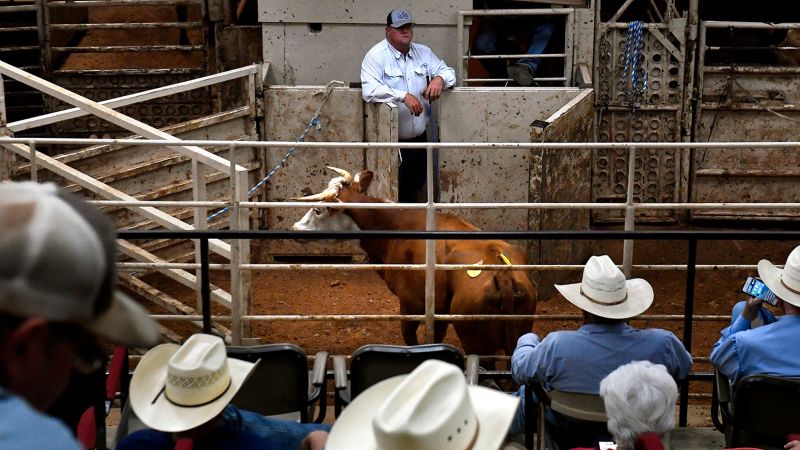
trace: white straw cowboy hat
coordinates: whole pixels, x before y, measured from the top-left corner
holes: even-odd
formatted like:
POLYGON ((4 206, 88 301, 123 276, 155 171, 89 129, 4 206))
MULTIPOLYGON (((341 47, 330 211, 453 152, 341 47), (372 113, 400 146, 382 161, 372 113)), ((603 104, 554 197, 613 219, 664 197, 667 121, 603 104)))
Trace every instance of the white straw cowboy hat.
POLYGON ((769 289, 784 301, 800 308, 800 246, 798 246, 788 256, 785 264, 784 269, 780 269, 767 260, 761 260, 758 264, 758 272, 760 277, 769 289))
POLYGON ((624 275, 607 255, 591 257, 584 268, 582 282, 566 285, 555 285, 559 292, 569 301, 583 310, 600 317, 612 319, 626 319, 640 314, 647 310, 653 302, 654 294, 652 287, 645 279, 634 279, 626 280, 624 275))
POLYGON ((479 386, 467 386, 463 372, 454 365, 436 360, 427 360, 409 374, 390 378, 374 385, 357 396, 344 410, 333 426, 326 443, 326 450, 497 450, 503 442, 518 405, 519 399, 495 390, 479 386))
POLYGON ((256 364, 227 357, 224 343, 221 338, 206 334, 194 334, 181 346, 174 344, 162 344, 147 352, 141 360, 132 377, 130 387, 130 399, 133 410, 145 425, 156 430, 173 433, 185 431, 198 427, 220 414, 241 387, 256 364))

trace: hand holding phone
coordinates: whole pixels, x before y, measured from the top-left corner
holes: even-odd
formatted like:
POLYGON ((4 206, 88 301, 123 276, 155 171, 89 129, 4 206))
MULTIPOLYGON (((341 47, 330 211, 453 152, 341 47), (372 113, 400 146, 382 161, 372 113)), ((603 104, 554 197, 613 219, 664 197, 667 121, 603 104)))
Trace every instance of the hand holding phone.
POLYGON ((775 306, 777 303, 777 299, 774 293, 758 278, 748 277, 745 282, 742 288, 742 291, 753 297, 758 298, 771 305, 775 306))

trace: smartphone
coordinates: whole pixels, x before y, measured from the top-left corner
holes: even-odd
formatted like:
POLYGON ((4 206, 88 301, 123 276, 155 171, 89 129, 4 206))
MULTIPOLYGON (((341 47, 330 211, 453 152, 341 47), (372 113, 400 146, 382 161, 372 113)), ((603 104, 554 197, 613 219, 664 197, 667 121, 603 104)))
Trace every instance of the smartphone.
POLYGON ((742 288, 743 293, 759 298, 773 306, 777 304, 777 299, 774 293, 758 278, 748 277, 745 282, 742 288))

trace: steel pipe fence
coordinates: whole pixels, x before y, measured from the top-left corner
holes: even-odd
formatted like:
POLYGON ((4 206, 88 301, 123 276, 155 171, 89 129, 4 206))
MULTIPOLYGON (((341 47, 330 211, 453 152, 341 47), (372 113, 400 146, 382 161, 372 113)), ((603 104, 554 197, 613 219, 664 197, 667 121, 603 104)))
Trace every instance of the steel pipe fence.
MULTIPOLYGON (((693 231, 659 232, 626 231, 622 232, 490 232, 388 231, 322 232, 268 231, 186 231, 182 232, 164 231, 119 231, 119 237, 128 239, 149 236, 154 239, 177 234, 179 238, 192 237, 200 240, 202 277, 203 327, 204 332, 211 333, 210 294, 210 281, 208 275, 208 238, 251 239, 255 233, 278 239, 312 235, 324 239, 344 239, 374 237, 401 239, 426 239, 426 312, 425 316, 381 315, 310 315, 285 316, 279 319, 273 316, 253 316, 249 319, 280 320, 363 320, 370 316, 375 320, 420 320, 426 324, 426 341, 432 341, 432 332, 428 332, 437 318, 443 320, 523 320, 529 317, 506 315, 438 315, 433 313, 434 305, 432 301, 434 258, 431 249, 437 239, 478 239, 482 238, 509 239, 524 237, 528 239, 622 239, 632 242, 637 239, 682 240, 688 241, 686 292, 683 315, 659 315, 662 320, 684 320, 682 341, 687 351, 692 352, 692 339, 694 316, 694 296, 698 240, 732 239, 761 240, 800 239, 800 231, 699 232, 693 231)), ((679 424, 685 427, 688 417, 689 383, 691 377, 681 381, 679 413, 679 424)), ((234 310, 230 319, 232 323, 243 322, 243 317, 234 310)), ((711 315, 703 318, 709 320, 723 320, 727 317, 711 315)), ((428 177, 430 182, 432 171, 429 163, 428 177)), ((553 315, 569 320, 568 315, 553 315)), ((429 199, 432 194, 432 188, 429 182, 429 199)), ((646 315, 637 317, 645 320, 646 315)))
POLYGON ((566 86, 571 79, 572 65, 573 36, 570 32, 573 28, 575 9, 571 8, 537 8, 535 9, 494 9, 459 11, 457 18, 457 48, 459 52, 459 60, 456 65, 457 77, 457 86, 467 85, 472 82, 512 82, 512 78, 469 78, 468 73, 468 65, 470 60, 513 59, 530 58, 555 58, 563 60, 563 77, 535 77, 533 81, 555 81, 562 82, 566 86), (528 54, 507 54, 473 55, 468 47, 469 41, 468 36, 467 17, 513 17, 515 16, 563 16, 567 24, 565 28, 565 51, 560 53, 528 54))
MULTIPOLYGON (((396 267, 390 269, 426 270, 426 314, 422 316, 378 315, 375 320, 422 320, 431 331, 435 320, 519 320, 511 316, 470 317, 433 314, 433 271, 438 270, 461 270, 463 265, 448 266, 436 264, 432 251, 435 239, 619 239, 631 243, 637 239, 685 240, 690 244, 687 264, 664 266, 672 270, 685 270, 687 274, 685 315, 664 315, 640 318, 644 320, 684 320, 683 342, 691 353, 693 320, 722 321, 722 316, 695 316, 693 309, 694 283, 696 271, 696 248, 698 240, 738 239, 745 240, 800 239, 799 232, 632 232, 633 221, 626 221, 626 232, 530 232, 526 231, 458 233, 434 231, 432 220, 436 209, 489 208, 584 208, 622 208, 628 214, 637 208, 738 208, 747 209, 796 208, 798 203, 638 204, 629 200, 618 204, 558 204, 507 204, 501 203, 445 204, 432 202, 433 194, 429 188, 427 203, 407 205, 393 204, 356 204, 340 205, 325 203, 277 202, 247 202, 238 197, 234 186, 231 202, 174 202, 165 205, 187 204, 197 209, 220 205, 230 206, 241 213, 249 208, 276 207, 302 207, 426 209, 427 231, 337 233, 321 232, 296 232, 280 230, 218 231, 187 230, 181 231, 120 231, 120 237, 126 239, 192 239, 198 241, 201 248, 211 240, 231 239, 235 242, 251 239, 360 239, 372 237, 389 237, 399 239, 422 239, 427 241, 427 264, 396 267)), ((325 149, 348 147, 371 149, 423 148, 428 152, 427 185, 432 187, 432 144, 370 143, 345 143, 339 142, 317 143, 194 140, 188 141, 133 139, 0 138, 0 146, 28 144, 32 177, 37 172, 35 145, 82 144, 101 144, 173 146, 229 146, 232 156, 239 147, 303 147, 325 149)), ((800 142, 708 142, 699 143, 436 143, 436 149, 465 148, 490 149, 507 148, 567 150, 582 149, 589 150, 623 148, 633 154, 640 149, 683 148, 687 149, 716 148, 739 150, 758 148, 799 148, 800 142)), ((239 306, 229 317, 235 331, 245 324, 260 320, 366 320, 369 316, 291 316, 283 317, 242 314, 239 306)), ((200 251, 200 285, 203 316, 191 316, 196 320, 202 317, 204 330, 211 330, 209 270, 213 267, 208 261, 208 248, 200 251)), ((487 267, 496 270, 580 270, 582 266, 571 267, 539 265, 487 267)), ((213 265, 214 270, 224 269, 238 272, 252 270, 282 270, 243 262, 229 265, 213 265)), ((534 315, 537 320, 573 320, 577 318, 562 315, 534 315)), ((113 203, 135 209, 148 207, 138 201, 115 201, 113 203)), ((688 389, 682 389, 680 423, 685 423, 685 411, 688 389)), ((715 267, 750 269, 745 265, 707 265, 699 270, 711 270, 715 267)), ((623 268, 627 274, 634 267, 627 256, 623 268)), ((318 265, 328 270, 340 270, 345 267, 318 265)), ((285 265, 295 270, 303 265, 285 265)), ((138 270, 143 268, 131 266, 125 269, 138 270)), ((160 202, 153 202, 154 206, 166 206, 160 202)), ((632 251, 632 245, 628 245, 624 252, 632 251)), ((648 269, 658 270, 658 266, 652 265, 648 269)), ((228 168, 237 166, 228 161, 228 168)), ((431 341, 433 336, 427 335, 426 340, 431 341)), ((222 321, 225 316, 213 318, 222 321)))

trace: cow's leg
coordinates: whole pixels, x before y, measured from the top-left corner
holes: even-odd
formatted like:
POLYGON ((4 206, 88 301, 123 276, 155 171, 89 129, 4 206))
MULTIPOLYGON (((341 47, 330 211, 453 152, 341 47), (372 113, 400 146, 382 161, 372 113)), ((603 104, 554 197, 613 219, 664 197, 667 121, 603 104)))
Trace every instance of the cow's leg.
POLYGON ((418 326, 419 328, 419 323, 415 321, 401 321, 401 330, 402 336, 406 345, 418 345, 417 332, 418 326))
MULTIPOLYGON (((406 345, 418 345, 417 330, 419 327, 419 322, 415 321, 403 320, 401 322, 401 334, 406 345)), ((419 312, 411 310, 411 309, 403 305, 401 300, 400 311, 401 314, 419 314, 419 312)))
POLYGON ((443 341, 447 331, 448 323, 444 322, 436 321, 434 328, 434 342, 439 343, 443 341))

